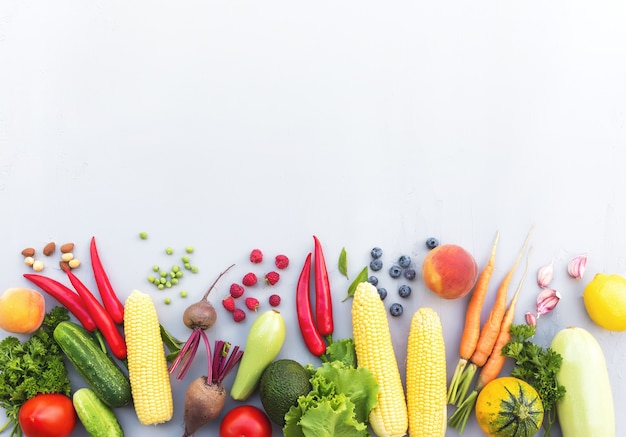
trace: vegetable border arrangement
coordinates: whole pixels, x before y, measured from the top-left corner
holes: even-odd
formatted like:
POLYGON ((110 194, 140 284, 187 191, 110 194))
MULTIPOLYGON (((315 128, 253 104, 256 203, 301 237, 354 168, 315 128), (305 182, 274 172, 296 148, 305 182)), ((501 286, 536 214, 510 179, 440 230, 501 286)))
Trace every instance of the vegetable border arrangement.
MULTIPOLYGON (((293 284, 280 279, 294 260, 282 253, 268 255, 256 247, 249 252, 245 275, 228 286, 226 296, 215 297, 215 287, 235 265, 219 273, 200 300, 188 306, 179 321, 192 332, 186 340, 177 339, 158 317, 155 293, 180 287, 186 275, 200 271, 191 261, 195 249, 188 245, 183 256, 168 269, 153 265, 147 281, 158 291, 149 292, 139 283, 124 302, 115 291, 115 266, 104 264, 93 236, 88 243, 91 268, 88 272, 72 253, 79 245, 64 243, 59 264, 62 280, 48 275, 34 248, 23 249, 25 278, 34 288, 12 287, 0 295, 0 327, 9 334, 0 343, 0 403, 8 419, 0 429, 0 435, 58 437, 71 436, 79 422, 90 436, 124 436, 117 412, 132 408, 140 426, 158 426, 172 420, 179 408, 183 419, 180 436, 202 435, 204 425, 215 421, 221 436, 270 437, 278 428, 288 437, 363 436, 444 436, 450 427, 462 434, 469 420, 475 420, 485 435, 497 437, 549 436, 557 422, 564 437, 584 435, 615 436, 615 411, 604 353, 591 332, 580 326, 562 327, 545 346, 535 340, 536 327, 557 308, 562 295, 553 287, 554 260, 536 269, 536 306, 524 314, 523 323, 515 323, 517 301, 528 283, 532 254, 532 226, 501 282, 495 286, 492 308, 485 307, 496 267, 500 231, 489 244, 486 264, 479 267, 470 251, 432 236, 425 239, 425 256, 419 266, 410 253, 389 261, 380 247, 371 248, 369 263, 350 279, 349 252, 342 248, 333 267, 320 239, 316 235, 293 284), (433 307, 420 306, 411 314, 404 342, 406 361, 402 375, 392 340, 390 320, 403 316, 404 306, 418 280, 445 305, 467 305, 458 351, 459 358, 452 375, 447 375, 446 350, 441 317, 433 307), (245 345, 235 345, 228 339, 209 340, 220 317, 229 317, 246 331, 245 345), (295 330, 308 356, 281 358, 289 330, 295 330), (337 309, 349 309, 352 336, 338 339, 335 327, 337 309), (197 361, 205 371, 191 377, 182 405, 176 405, 172 387, 193 372, 197 361), (294 308, 287 308, 280 299, 286 292, 294 296, 294 308), (74 385, 67 376, 72 368, 80 379, 74 385), (520 264, 524 264, 518 284, 512 283, 520 264), (297 325, 290 327, 286 313, 294 314, 297 325), (345 277, 343 283, 331 276, 335 271, 345 277), (259 397, 261 408, 251 403, 252 395, 259 397), (236 406, 224 408, 229 397, 236 406), (202 346, 207 355, 196 356, 202 346)), ((594 324, 614 332, 626 331, 626 277, 597 273, 584 287, 582 303, 594 324)), ((572 280, 583 281, 588 257, 579 254, 570 260, 565 271, 572 280)), ((53 256, 56 246, 52 241, 45 245, 44 256, 53 256)), ((176 251, 167 246, 165 253, 171 257, 176 251)), ((171 304, 170 296, 162 299, 162 304, 171 304)))

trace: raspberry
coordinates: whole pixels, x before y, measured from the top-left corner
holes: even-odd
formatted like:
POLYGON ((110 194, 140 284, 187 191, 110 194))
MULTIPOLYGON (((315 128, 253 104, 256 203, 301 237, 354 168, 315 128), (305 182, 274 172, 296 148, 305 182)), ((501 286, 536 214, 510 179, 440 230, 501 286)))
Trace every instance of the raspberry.
POLYGON ((230 294, 233 298, 237 298, 242 296, 244 292, 244 288, 240 285, 236 283, 232 283, 230 287, 230 294))
POLYGON ((233 318, 236 323, 243 321, 246 317, 246 316, 245 312, 241 309, 240 308, 236 308, 233 312, 233 318))
POLYGON ((257 282, 257 277, 254 273, 250 272, 245 275, 242 280, 243 285, 248 286, 252 286, 256 284, 257 282))
POLYGON ((275 264, 278 269, 284 269, 288 267, 289 263, 289 258, 285 255, 280 254, 282 255, 277 255, 275 259, 275 264))
POLYGON ((270 285, 274 285, 279 281, 280 277, 280 276, 277 272, 273 271, 271 271, 265 275, 265 279, 268 284, 270 285))
POLYGON ((253 297, 249 297, 245 299, 245 303, 247 308, 252 311, 256 311, 257 310, 259 306, 259 300, 253 297))
POLYGON ((279 305, 281 301, 280 295, 274 294, 269 297, 269 304, 273 307, 275 307, 279 305))
POLYGON ((235 310, 235 302, 232 296, 228 296, 222 300, 222 303, 224 307, 227 311, 232 312, 235 310))
POLYGON ((263 260, 263 254, 261 250, 259 249, 253 249, 250 254, 250 261, 253 263, 261 263, 263 260))

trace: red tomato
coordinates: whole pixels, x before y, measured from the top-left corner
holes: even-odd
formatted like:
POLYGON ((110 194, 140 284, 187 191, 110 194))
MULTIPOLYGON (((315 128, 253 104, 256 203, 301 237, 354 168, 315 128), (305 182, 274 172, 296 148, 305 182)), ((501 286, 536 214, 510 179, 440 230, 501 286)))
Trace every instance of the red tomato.
POLYGON ((220 437, 272 437, 272 425, 267 415, 260 408, 249 405, 242 405, 233 408, 224 416, 220 425, 220 437))
POLYGON ((63 394, 39 394, 24 403, 20 409, 18 417, 19 424, 26 437, 68 437, 72 432, 76 423, 76 413, 71 399, 63 394))

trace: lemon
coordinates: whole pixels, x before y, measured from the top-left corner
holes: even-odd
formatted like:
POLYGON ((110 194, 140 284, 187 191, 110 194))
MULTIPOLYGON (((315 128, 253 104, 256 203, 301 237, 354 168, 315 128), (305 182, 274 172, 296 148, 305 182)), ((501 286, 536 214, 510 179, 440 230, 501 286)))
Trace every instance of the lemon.
POLYGON ((585 306, 588 314, 593 321, 599 326, 607 330, 614 331, 626 331, 626 278, 616 274, 608 274, 598 273, 594 277, 587 285, 584 290, 583 297, 585 306))

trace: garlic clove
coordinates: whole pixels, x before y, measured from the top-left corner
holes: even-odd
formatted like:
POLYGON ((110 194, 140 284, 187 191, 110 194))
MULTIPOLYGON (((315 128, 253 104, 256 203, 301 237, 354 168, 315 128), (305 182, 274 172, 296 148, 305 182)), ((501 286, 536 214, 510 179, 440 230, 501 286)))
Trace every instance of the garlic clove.
POLYGON ((560 300, 561 296, 559 292, 555 290, 550 288, 546 288, 541 292, 537 298, 536 303, 537 317, 550 313, 556 306, 560 300))
POLYGON ((543 266, 539 269, 537 279, 538 285, 542 288, 547 288, 553 279, 554 273, 553 262, 550 263, 543 266))
POLYGON ((529 312, 528 311, 525 315, 525 318, 527 325, 532 326, 536 326, 537 322, 537 318, 533 313, 529 312))
POLYGON ((572 278, 577 279, 582 279, 586 266, 587 260, 587 256, 583 255, 579 255, 571 259, 567 266, 568 273, 572 278))

